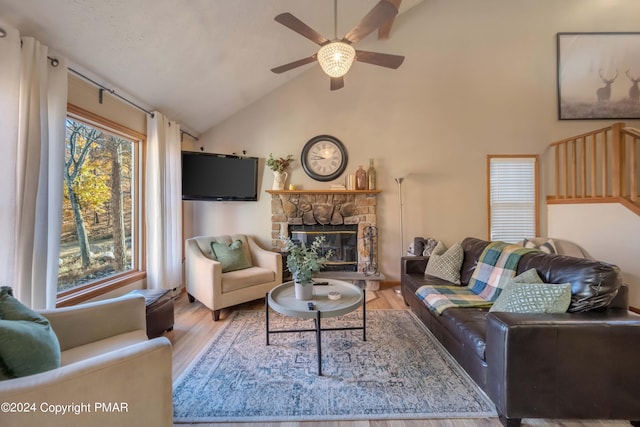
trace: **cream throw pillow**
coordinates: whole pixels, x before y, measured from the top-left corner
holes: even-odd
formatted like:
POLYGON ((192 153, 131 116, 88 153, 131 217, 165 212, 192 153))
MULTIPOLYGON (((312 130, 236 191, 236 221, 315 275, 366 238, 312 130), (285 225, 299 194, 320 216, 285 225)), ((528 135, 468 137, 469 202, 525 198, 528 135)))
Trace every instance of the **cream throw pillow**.
POLYGON ((448 281, 455 284, 460 285, 460 271, 464 257, 462 246, 458 243, 454 244, 452 247, 445 251, 443 250, 446 248, 442 242, 439 242, 429 258, 425 271, 425 275, 431 275, 448 281))

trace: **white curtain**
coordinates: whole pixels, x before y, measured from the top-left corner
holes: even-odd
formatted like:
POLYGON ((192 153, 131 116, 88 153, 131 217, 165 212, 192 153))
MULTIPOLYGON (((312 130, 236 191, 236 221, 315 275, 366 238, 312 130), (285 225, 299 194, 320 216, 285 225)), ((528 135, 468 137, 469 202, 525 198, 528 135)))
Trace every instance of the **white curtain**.
POLYGON ((180 287, 182 280, 182 229, 180 128, 177 123, 170 121, 159 112, 154 112, 154 116, 147 119, 146 189, 146 255, 147 287, 153 289, 171 289, 180 287))
POLYGON ((62 202, 62 177, 64 161, 66 104, 67 100, 67 72, 66 59, 49 53, 47 47, 30 37, 22 37, 22 49, 18 38, 0 39, 0 43, 9 42, 18 46, 18 56, 3 57, 3 67, 8 66, 15 73, 16 61, 19 72, 17 81, 10 82, 9 94, 13 94, 17 85, 18 95, 13 122, 3 123, 3 132, 15 133, 16 138, 3 140, 2 165, 3 175, 9 177, 3 185, 3 202, 9 201, 10 206, 3 207, 2 232, 7 231, 8 235, 2 235, 3 247, 0 253, 9 259, 2 262, 14 265, 8 276, 3 273, 3 283, 13 287, 15 296, 25 304, 35 309, 54 308, 56 301, 62 202), (55 56, 59 63, 54 67, 47 58, 48 54, 55 56))
POLYGON ((16 204, 16 165, 18 130, 18 117, 20 89, 20 37, 18 31, 10 26, 0 18, 0 27, 7 33, 5 37, 0 39, 0 56, 2 64, 0 68, 0 136, 0 170, 4 179, 0 179, 0 286, 13 286, 15 282, 16 216, 15 208, 16 204))

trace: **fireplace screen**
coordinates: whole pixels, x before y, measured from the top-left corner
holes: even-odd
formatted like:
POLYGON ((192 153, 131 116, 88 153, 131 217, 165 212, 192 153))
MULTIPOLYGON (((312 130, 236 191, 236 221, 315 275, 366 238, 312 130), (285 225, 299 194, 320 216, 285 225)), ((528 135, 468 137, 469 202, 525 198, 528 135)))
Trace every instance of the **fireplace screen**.
POLYGON ((323 256, 331 249, 332 254, 322 271, 357 271, 357 225, 322 226, 316 225, 312 226, 298 225, 292 225, 289 230, 291 239, 294 243, 299 244, 303 242, 308 246, 314 241, 316 237, 323 235, 325 239, 322 249, 323 256))

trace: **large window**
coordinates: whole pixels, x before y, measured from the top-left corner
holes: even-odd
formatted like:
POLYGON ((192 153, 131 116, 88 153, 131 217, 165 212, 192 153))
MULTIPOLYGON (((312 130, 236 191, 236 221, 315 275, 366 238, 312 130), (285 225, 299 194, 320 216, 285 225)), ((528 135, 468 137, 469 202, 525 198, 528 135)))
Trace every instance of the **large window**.
POLYGON ((488 155, 489 216, 489 239, 515 243, 523 239, 538 236, 538 159, 537 155, 511 156, 506 156, 488 155))
POLYGON ((139 212, 140 174, 139 160, 140 136, 121 127, 115 128, 113 124, 89 114, 82 114, 80 109, 74 109, 75 113, 70 113, 66 119, 65 163, 62 181, 64 192, 58 283, 58 295, 63 297, 101 285, 123 279, 139 271, 140 247, 141 235, 138 225, 139 212))

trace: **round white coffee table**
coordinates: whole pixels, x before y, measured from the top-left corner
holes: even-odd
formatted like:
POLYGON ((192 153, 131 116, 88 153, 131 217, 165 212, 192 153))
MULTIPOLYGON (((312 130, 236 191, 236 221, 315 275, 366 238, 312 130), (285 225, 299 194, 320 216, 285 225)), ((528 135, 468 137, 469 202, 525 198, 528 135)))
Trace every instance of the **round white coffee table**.
POLYGON ((316 332, 317 345, 318 375, 322 375, 321 350, 321 335, 322 331, 363 330, 363 341, 366 341, 366 299, 365 290, 345 281, 333 279, 316 279, 314 286, 312 300, 299 300, 295 298, 294 282, 286 282, 277 286, 267 293, 265 302, 266 320, 266 344, 269 345, 269 335, 279 333, 316 332), (277 330, 269 330, 269 308, 283 315, 308 319, 314 319, 315 329, 277 330), (362 326, 335 328, 321 328, 321 318, 340 316, 356 310, 359 306, 363 306, 363 319, 362 326), (336 300, 329 299, 329 292, 337 292, 341 293, 341 298, 336 300), (313 308, 307 307, 310 302, 313 308))

